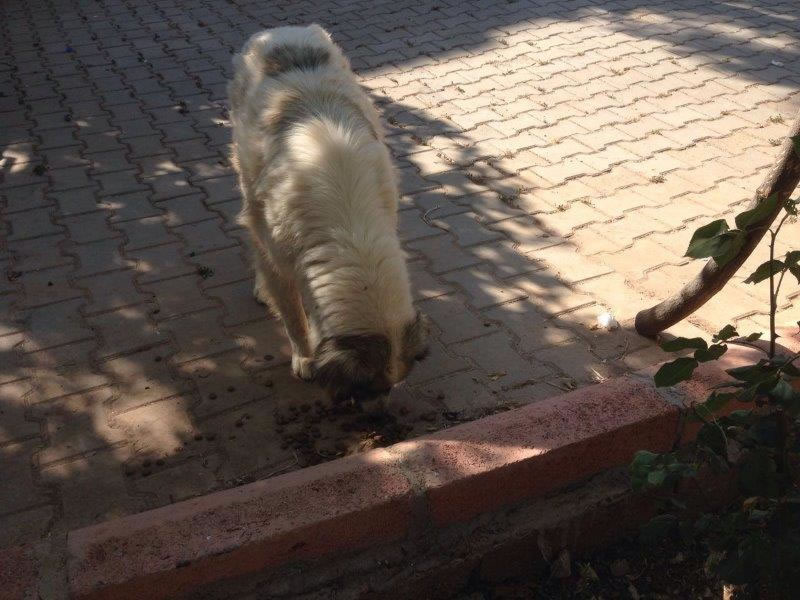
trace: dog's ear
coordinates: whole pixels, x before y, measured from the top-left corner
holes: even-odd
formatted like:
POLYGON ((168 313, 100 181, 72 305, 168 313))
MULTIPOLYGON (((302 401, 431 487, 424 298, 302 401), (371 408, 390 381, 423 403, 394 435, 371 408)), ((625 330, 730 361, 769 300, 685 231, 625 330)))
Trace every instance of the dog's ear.
POLYGON ((386 336, 374 334, 334 336, 322 340, 315 351, 312 369, 314 380, 325 389, 335 401, 346 400, 353 396, 385 393, 391 386, 388 381, 387 374, 391 352, 390 344, 386 336))
POLYGON ((417 311, 414 320, 405 327, 403 338, 403 355, 405 362, 411 362, 421 360, 426 357, 429 351, 428 339, 430 334, 430 322, 427 316, 417 311))

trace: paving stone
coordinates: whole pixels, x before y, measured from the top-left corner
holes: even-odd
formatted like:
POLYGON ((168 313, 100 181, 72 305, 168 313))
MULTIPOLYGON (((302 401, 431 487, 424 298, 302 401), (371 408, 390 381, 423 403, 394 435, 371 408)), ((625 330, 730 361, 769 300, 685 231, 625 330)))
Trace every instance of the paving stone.
POLYGON ((215 219, 189 224, 173 228, 172 231, 179 235, 183 239, 185 248, 187 252, 193 252, 198 255, 204 252, 226 248, 236 244, 236 242, 225 234, 220 227, 221 223, 219 219, 215 219))
POLYGON ((524 211, 520 209, 518 201, 504 200, 500 198, 499 194, 491 192, 484 192, 457 199, 457 203, 472 209, 473 213, 484 223, 491 223, 514 217, 519 217, 523 215, 524 211))
POLYGON ((83 324, 79 309, 86 301, 82 299, 74 299, 29 309, 24 312, 23 317, 25 325, 26 335, 21 349, 26 352, 32 352, 92 338, 94 333, 83 324))
POLYGON ((423 301, 418 304, 418 309, 428 316, 438 328, 438 337, 445 345, 493 333, 497 328, 496 324, 481 317, 480 313, 474 309, 469 309, 467 298, 459 294, 447 294, 423 301))
POLYGON ((135 265, 132 261, 122 255, 120 249, 125 241, 118 237, 84 244, 64 244, 64 252, 69 254, 72 261, 78 260, 74 271, 74 277, 78 278, 130 267, 135 265))
POLYGON ((38 422, 27 418, 28 407, 25 398, 32 392, 32 385, 30 381, 25 379, 0 384, 0 418, 2 418, 3 426, 0 430, 0 444, 6 445, 12 442, 21 441, 32 438, 38 438, 40 434, 40 426, 38 422))
POLYGON ((86 322, 96 331, 102 340, 98 348, 97 355, 101 358, 107 358, 162 344, 168 340, 166 333, 162 330, 155 327, 148 318, 146 305, 142 306, 128 307, 86 318, 86 322))
POLYGON ((188 395, 192 389, 191 381, 176 376, 171 370, 165 357, 169 352, 169 347, 161 346, 107 360, 102 363, 102 368, 114 385, 115 395, 107 404, 110 414, 126 412, 165 398, 176 396, 188 395))
POLYGON ((185 276, 161 280, 153 283, 142 284, 142 289, 146 292, 153 294, 159 310, 151 317, 157 321, 161 321, 185 314, 202 310, 216 306, 212 299, 200 292, 195 274, 190 274, 185 276))
POLYGON ((0 514, 12 513, 48 503, 48 494, 46 488, 36 481, 32 460, 33 454, 42 444, 41 440, 33 439, 2 447, 4 460, 0 462, 0 473, 5 481, 14 481, 15 486, 7 486, 6 492, 0 498, 0 514))
POLYGON ((408 247, 423 254, 429 262, 431 272, 437 274, 472 265, 477 264, 480 260, 457 247, 450 236, 441 236, 432 238, 410 242, 408 247))
POLYGON ((473 363, 484 371, 495 389, 507 387, 548 376, 553 371, 537 361, 533 362, 523 358, 517 351, 513 349, 507 336, 497 333, 489 336, 451 346, 453 352, 470 359, 473 363))
POLYGON ((124 432, 114 428, 108 423, 105 404, 110 398, 113 392, 108 388, 100 388, 82 394, 72 395, 37 406, 34 414, 44 421, 44 430, 48 444, 38 454, 39 465, 45 468, 50 464, 90 452, 107 448, 125 440, 124 432))
POLYGON ((108 221, 109 213, 104 210, 88 213, 60 218, 59 223, 67 228, 69 239, 76 244, 83 244, 116 237, 119 237, 119 232, 109 227, 108 221))
POLYGON ((16 241, 39 237, 62 232, 62 228, 53 222, 53 209, 47 206, 14 213, 7 216, 11 227, 11 232, 8 238, 9 241, 16 241))
POLYGON ((152 296, 146 293, 142 293, 135 285, 134 280, 136 273, 133 269, 125 269, 80 279, 76 284, 88 291, 91 300, 84 308, 84 314, 91 314, 98 313, 143 303, 152 300, 152 296))
POLYGON ((463 247, 484 243, 498 239, 502 237, 499 233, 485 228, 476 219, 474 214, 468 213, 461 213, 438 219, 435 222, 440 226, 456 236, 459 245, 463 247))
POLYGON ((492 228, 503 233, 510 238, 521 252, 527 254, 541 249, 560 244, 564 242, 562 238, 536 225, 536 222, 530 217, 519 217, 496 222, 492 224, 492 228))
POLYGON ((448 412, 457 413, 459 418, 477 418, 491 412, 499 405, 500 401, 496 393, 492 393, 476 374, 472 372, 462 372, 436 379, 417 386, 418 391, 430 398, 435 398, 442 403, 448 412))
MULTIPOLYGON (((0 81, 14 93, 0 98, 2 162, 0 205, 0 389, 2 477, 11 493, 0 496, 0 539, 17 544, 299 467, 291 448, 281 448, 273 410, 325 398, 321 389, 291 377, 288 345, 281 323, 253 301, 247 234, 235 220, 242 201, 229 163, 231 136, 225 86, 232 73, 230 55, 262 21, 329 23, 382 112, 401 190, 399 226, 416 304, 433 319, 432 352, 394 392, 390 412, 406 408, 412 437, 444 423, 442 412, 456 412, 459 420, 517 406, 665 359, 662 350, 625 327, 610 333, 592 329, 599 311, 610 308, 625 325, 641 307, 673 292, 700 267, 682 256, 692 231, 706 220, 732 215, 748 202, 774 158, 797 104, 797 66, 786 58, 792 43, 787 23, 800 16, 794 2, 773 6, 756 0, 742 30, 742 10, 711 3, 698 14, 668 0, 658 20, 603 2, 599 9, 548 2, 405 9, 354 3, 335 17, 325 5, 309 11, 297 3, 215 3, 211 9, 139 2, 135 14, 112 5, 85 22, 79 13, 53 16, 34 5, 5 13, 10 40, 0 81), (785 64, 762 69, 748 44, 728 43, 744 31, 785 64), (417 418, 430 410, 438 416, 434 424, 417 418), (410 30, 417 46, 405 44, 410 30)), ((730 320, 745 330, 764 326, 763 298, 739 276, 698 312, 670 332, 705 336, 730 320)), ((340 431, 334 418, 327 443, 359 452, 365 431, 340 431)), ((796 322, 798 291, 786 288, 778 321, 796 322)), ((747 266, 765 259, 760 247, 747 266)))
MULTIPOLYGON (((184 259, 183 245, 179 243, 169 243, 134 251, 126 251, 126 255, 135 262, 135 268, 140 275, 138 279, 140 284, 144 284, 197 272, 198 267, 184 259)), ((204 262, 211 259, 204 258, 204 262)))
POLYGON ((86 393, 92 389, 107 386, 109 382, 107 378, 92 368, 88 361, 88 357, 82 356, 75 344, 71 345, 73 349, 72 361, 62 363, 57 365, 47 364, 32 366, 27 371, 31 378, 31 383, 34 393, 28 398, 33 416, 35 416, 38 405, 64 396, 82 393, 86 393))
POLYGON ((417 363, 406 379, 409 385, 413 385, 451 373, 469 369, 471 364, 462 357, 452 353, 448 350, 436 339, 431 339, 429 343, 429 353, 424 360, 417 363))
POLYGON ((565 390, 578 385, 598 383, 620 375, 624 372, 622 368, 610 362, 601 360, 591 353, 586 344, 581 340, 572 340, 559 345, 537 350, 536 357, 552 367, 565 376, 564 380, 554 379, 554 383, 563 385, 565 390))
POLYGON ((27 272, 17 280, 23 285, 24 293, 16 304, 20 309, 45 305, 78 298, 83 296, 84 292, 78 287, 73 286, 70 280, 72 266, 64 266, 27 272))
POLYGON ((58 213, 62 218, 74 215, 78 215, 95 211, 99 208, 108 208, 107 204, 98 202, 98 200, 95 196, 95 187, 86 187, 60 192, 52 197, 58 206, 58 213))
POLYGON ((104 205, 113 212, 109 217, 109 223, 135 220, 162 215, 164 210, 150 202, 150 191, 139 191, 125 194, 118 194, 104 199, 104 205))
POLYGON ((176 241, 176 236, 167 229, 162 216, 156 216, 121 222, 115 224, 115 228, 123 232, 126 238, 124 246, 126 252, 133 251, 169 243, 176 241))
MULTIPOLYGON (((543 265, 529 256, 517 251, 512 242, 505 240, 500 242, 478 246, 470 249, 473 254, 482 259, 493 272, 496 277, 505 278, 541 269, 543 265)), ((536 251, 538 256, 541 251, 536 251)))
POLYGON ((116 447, 109 450, 83 455, 64 463, 56 463, 41 470, 43 481, 58 488, 63 516, 59 521, 67 529, 77 528, 144 510, 146 506, 141 498, 135 498, 127 494, 126 482, 120 465, 130 456, 130 451, 124 447, 116 447))
POLYGON ((495 278, 489 269, 473 268, 468 270, 461 270, 449 273, 443 276, 445 280, 456 283, 466 292, 470 304, 476 308, 481 309, 526 297, 526 294, 513 284, 495 278))
POLYGON ((220 315, 218 310, 214 309, 185 315, 169 321, 164 327, 168 327, 180 350, 171 359, 177 364, 215 355, 238 348, 236 340, 223 330, 218 322, 220 315))
POLYGON ((10 188, 3 192, 1 208, 2 212, 9 213, 28 210, 48 206, 52 206, 53 202, 46 196, 47 186, 43 184, 32 184, 32 185, 10 188))
POLYGON ((209 204, 240 198, 237 183, 235 177, 231 175, 194 181, 195 186, 202 189, 205 193, 208 199, 209 204))
MULTIPOLYGON (((122 194, 149 189, 145 185, 138 180, 138 173, 132 169, 127 171, 119 171, 112 173, 93 175, 94 179, 99 182, 101 187, 100 196, 115 196, 122 194)), ((71 187, 78 187, 74 185, 71 187)))

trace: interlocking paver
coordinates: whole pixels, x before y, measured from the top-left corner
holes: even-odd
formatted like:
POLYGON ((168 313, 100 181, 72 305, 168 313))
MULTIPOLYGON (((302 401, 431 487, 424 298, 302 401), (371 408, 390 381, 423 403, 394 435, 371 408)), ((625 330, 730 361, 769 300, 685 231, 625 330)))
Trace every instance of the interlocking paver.
MULTIPOLYGON (((289 375, 287 341, 278 322, 252 299, 247 237, 235 220, 241 201, 228 159, 230 135, 224 87, 232 72, 230 57, 261 24, 321 22, 342 45, 383 114, 402 192, 399 227, 416 303, 433 321, 432 353, 395 392, 395 415, 412 436, 443 423, 418 420, 420 414, 448 411, 468 419, 665 360, 663 351, 627 331, 601 332, 591 329, 600 310, 611 309, 620 320, 674 289, 700 267, 682 256, 693 228, 711 218, 729 217, 752 196, 800 104, 796 4, 755 0, 745 7, 712 0, 701 7, 685 2, 563 3, 542 1, 446 3, 436 9, 406 0, 390 3, 235 2, 56 3, 33 0, 0 6, 0 40, 3 50, 0 145, 0 317, 0 414, 0 471, 12 494, 0 495, 0 540, 22 543, 106 518, 150 508, 315 462, 364 448, 364 427, 339 414, 319 417, 320 438, 309 453, 288 437, 295 429, 280 423, 291 406, 324 398, 321 392, 289 375)), ((727 289, 674 332, 701 336, 732 320, 748 328, 765 325, 760 295, 738 275, 727 289)), ((797 289, 785 289, 780 321, 797 308, 797 289)), ((760 249, 747 265, 765 258, 760 249)))

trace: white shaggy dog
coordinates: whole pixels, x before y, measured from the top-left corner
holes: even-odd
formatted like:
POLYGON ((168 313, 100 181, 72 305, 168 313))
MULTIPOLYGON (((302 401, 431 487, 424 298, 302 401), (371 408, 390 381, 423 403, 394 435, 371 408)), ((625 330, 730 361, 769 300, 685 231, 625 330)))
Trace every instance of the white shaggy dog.
POLYGON ((428 321, 413 307, 407 268, 396 233, 398 192, 392 165, 383 138, 377 112, 357 82, 344 55, 320 26, 269 29, 251 37, 234 61, 235 75, 229 87, 233 133, 233 157, 244 199, 239 221, 249 229, 254 247, 253 257, 256 273, 255 296, 270 305, 282 319, 292 347, 292 369, 299 378, 316 380, 336 400, 373 398, 386 394, 427 351, 428 321))

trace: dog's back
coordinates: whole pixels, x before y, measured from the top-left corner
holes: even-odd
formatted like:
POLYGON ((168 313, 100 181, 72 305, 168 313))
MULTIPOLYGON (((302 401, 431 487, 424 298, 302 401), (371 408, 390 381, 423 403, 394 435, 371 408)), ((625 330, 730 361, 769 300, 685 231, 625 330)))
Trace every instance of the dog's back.
POLYGON ((241 222, 248 227, 258 248, 285 278, 297 281, 311 328, 312 345, 319 350, 317 374, 344 372, 351 381, 363 366, 362 380, 395 382, 404 377, 413 360, 408 331, 419 319, 412 305, 407 269, 396 231, 398 191, 388 151, 383 142, 378 115, 349 68, 348 61, 320 27, 279 28, 253 36, 235 60, 236 75, 229 88, 234 134, 234 157, 244 198, 241 222), (352 346, 354 338, 384 339, 389 350, 385 354, 352 346), (323 370, 331 357, 348 362, 323 370), (377 355, 386 356, 381 365, 373 364, 377 355))

